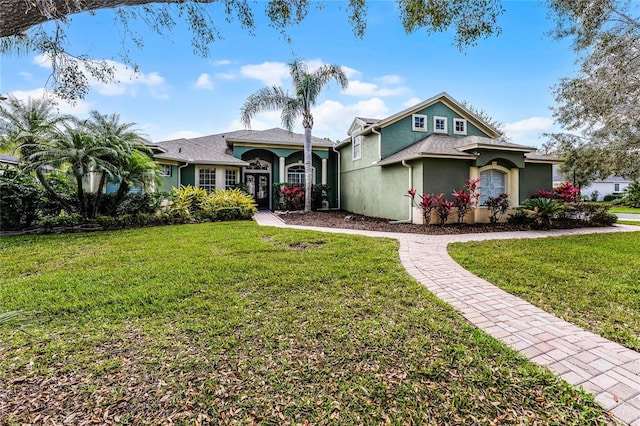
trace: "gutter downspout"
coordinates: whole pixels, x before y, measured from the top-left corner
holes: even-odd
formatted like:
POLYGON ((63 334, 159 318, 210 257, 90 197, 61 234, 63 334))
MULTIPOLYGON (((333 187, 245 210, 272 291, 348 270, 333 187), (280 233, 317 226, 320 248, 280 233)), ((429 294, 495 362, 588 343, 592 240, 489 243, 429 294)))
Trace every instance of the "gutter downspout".
POLYGON ((332 146, 332 150, 337 154, 338 158, 337 165, 338 163, 337 176, 337 192, 338 210, 342 209, 341 208, 341 177, 340 173, 341 155, 339 151, 336 151, 335 144, 332 146))
MULTIPOLYGON (((394 224, 413 223, 413 206, 410 200, 410 207, 409 218, 405 220, 390 221, 389 224, 394 224)), ((407 164, 406 160, 402 160, 402 166, 408 168, 409 170, 409 188, 413 190, 413 166, 407 164)))
POLYGON ((190 163, 191 159, 188 159, 186 163, 184 165, 180 166, 178 166, 178 190, 181 186, 181 169, 187 167, 190 163))

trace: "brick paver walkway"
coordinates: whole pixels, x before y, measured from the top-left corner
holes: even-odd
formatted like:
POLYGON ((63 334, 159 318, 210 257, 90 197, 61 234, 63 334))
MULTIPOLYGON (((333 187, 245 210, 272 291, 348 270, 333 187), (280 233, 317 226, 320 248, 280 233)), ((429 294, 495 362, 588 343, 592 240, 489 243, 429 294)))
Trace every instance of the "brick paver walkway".
POLYGON ((471 323, 525 355, 534 362, 545 366, 572 385, 582 386, 584 390, 593 394, 598 403, 628 425, 640 426, 640 354, 562 320, 506 292, 465 270, 448 255, 446 248, 449 243, 495 239, 541 238, 554 236, 614 232, 637 231, 637 227, 621 225, 611 228, 472 234, 436 236, 296 226, 289 226, 270 212, 260 212, 254 217, 260 225, 316 230, 326 232, 343 233, 396 238, 400 243, 400 259, 409 274, 440 298, 455 307, 471 323))

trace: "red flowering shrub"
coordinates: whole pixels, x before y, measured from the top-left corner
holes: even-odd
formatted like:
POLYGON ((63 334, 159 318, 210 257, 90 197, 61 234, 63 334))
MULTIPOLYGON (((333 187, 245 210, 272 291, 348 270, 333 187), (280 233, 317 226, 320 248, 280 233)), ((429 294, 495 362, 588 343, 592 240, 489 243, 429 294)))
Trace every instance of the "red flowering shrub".
POLYGON ((540 198, 553 199, 563 201, 569 203, 579 202, 580 188, 574 186, 570 183, 566 182, 561 184, 553 189, 552 191, 540 190, 538 192, 534 198, 540 198))
POLYGON ((457 208, 457 215, 458 223, 463 223, 465 217, 468 211, 472 208, 477 207, 481 195, 478 191, 480 178, 475 179, 465 179, 465 185, 461 190, 452 192, 454 199, 453 206, 457 208))
POLYGON ((305 194, 304 190, 299 186, 292 187, 281 187, 281 200, 286 210, 302 210, 304 206, 305 194))
POLYGON ((436 197, 437 201, 436 212, 438 216, 441 225, 447 224, 450 214, 451 210, 454 206, 454 203, 445 199, 442 194, 436 197))

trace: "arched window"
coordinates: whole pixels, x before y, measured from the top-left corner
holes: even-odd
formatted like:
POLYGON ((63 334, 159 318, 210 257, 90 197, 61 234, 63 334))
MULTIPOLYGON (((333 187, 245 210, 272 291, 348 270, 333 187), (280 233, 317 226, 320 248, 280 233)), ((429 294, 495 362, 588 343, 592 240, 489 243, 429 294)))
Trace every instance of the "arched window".
POLYGON ((507 190, 506 185, 506 173, 495 169, 491 169, 480 172, 480 184, 479 191, 481 195, 479 203, 482 207, 486 201, 488 197, 496 197, 507 190))
MULTIPOLYGON (((305 169, 303 164, 295 164, 289 166, 286 168, 287 174, 287 183, 292 184, 303 186, 305 185, 305 169)), ((315 167, 312 167, 312 182, 315 182, 315 167)))

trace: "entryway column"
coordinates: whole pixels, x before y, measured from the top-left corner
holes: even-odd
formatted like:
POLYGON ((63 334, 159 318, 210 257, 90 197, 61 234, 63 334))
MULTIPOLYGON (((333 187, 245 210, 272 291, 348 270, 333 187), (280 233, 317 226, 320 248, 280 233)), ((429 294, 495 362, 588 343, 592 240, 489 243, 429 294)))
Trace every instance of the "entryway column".
POLYGON ((327 183, 327 159, 322 158, 321 173, 321 183, 324 185, 328 184, 327 183))
POLYGON ((285 176, 285 157, 279 157, 279 178, 278 183, 283 183, 286 181, 285 176))
POLYGON ((509 189, 511 205, 513 206, 517 206, 520 204, 519 199, 519 168, 512 168, 510 175, 511 180, 510 185, 510 191, 509 189))

